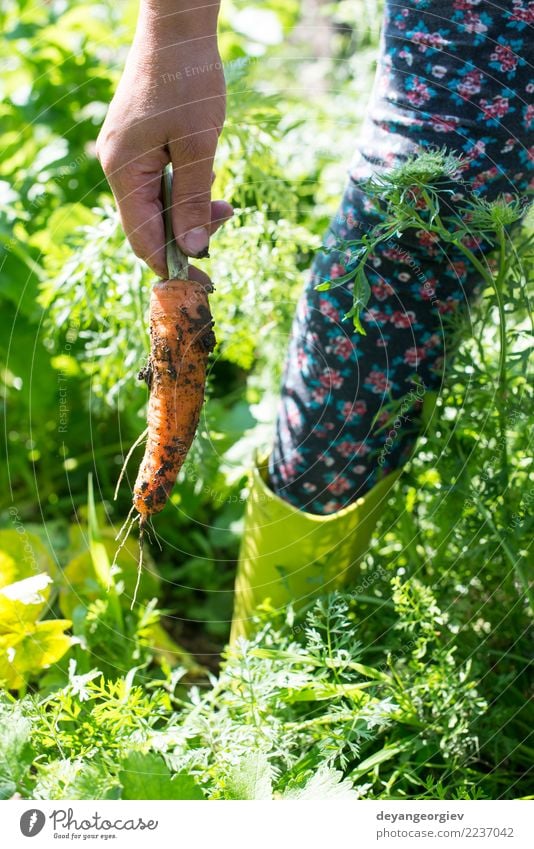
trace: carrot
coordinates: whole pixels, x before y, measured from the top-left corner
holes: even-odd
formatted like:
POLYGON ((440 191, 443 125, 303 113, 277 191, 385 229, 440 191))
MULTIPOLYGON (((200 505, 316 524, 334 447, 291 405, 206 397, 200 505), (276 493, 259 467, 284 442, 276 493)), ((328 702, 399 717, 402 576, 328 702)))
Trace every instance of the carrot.
POLYGON ((195 436, 204 396, 208 358, 215 345, 213 323, 208 300, 209 286, 191 280, 171 279, 156 283, 153 287, 150 300, 150 327, 151 351, 147 366, 139 373, 139 377, 146 380, 150 393, 147 418, 148 430, 145 452, 134 488, 133 504, 143 523, 153 514, 158 512, 164 507, 195 436))
POLYGON ((132 507, 116 538, 119 542, 113 566, 135 522, 139 521, 139 557, 137 579, 131 605, 135 604, 142 570, 144 537, 150 517, 163 509, 192 443, 197 427, 204 398, 207 366, 210 353, 216 344, 208 297, 213 288, 209 282, 203 283, 188 279, 188 261, 178 248, 173 233, 171 216, 172 170, 168 167, 164 173, 162 186, 167 263, 169 278, 153 284, 150 300, 150 354, 147 365, 139 372, 139 378, 145 380, 150 391, 146 430, 136 441, 127 454, 115 489, 115 499, 128 462, 134 450, 146 436, 147 443, 134 488, 132 507))

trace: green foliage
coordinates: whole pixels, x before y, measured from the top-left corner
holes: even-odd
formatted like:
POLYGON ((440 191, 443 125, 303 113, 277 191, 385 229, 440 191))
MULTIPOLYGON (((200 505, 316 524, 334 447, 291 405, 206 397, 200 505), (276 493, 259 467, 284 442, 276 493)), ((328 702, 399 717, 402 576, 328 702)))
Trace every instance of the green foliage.
MULTIPOLYGON (((501 197, 491 202, 478 198, 459 178, 463 162, 460 158, 444 150, 430 150, 413 156, 386 174, 375 176, 364 185, 366 193, 373 201, 381 220, 370 232, 355 240, 342 241, 329 250, 344 253, 347 257, 347 273, 334 280, 324 281, 315 287, 321 291, 345 285, 354 279, 353 306, 344 319, 352 317, 356 331, 366 335, 359 316, 369 301, 371 290, 367 277, 366 268, 377 247, 411 230, 421 230, 432 235, 439 244, 455 250, 479 273, 488 287, 496 293, 496 301, 499 305, 505 275, 510 275, 510 262, 518 261, 514 246, 506 242, 507 228, 518 222, 525 214, 526 208, 517 197, 511 201, 501 197), (485 262, 485 256, 477 250, 481 243, 487 251, 494 248, 499 252, 496 261, 500 269, 495 281, 485 262), (451 185, 462 190, 463 200, 456 200, 453 213, 448 201, 452 193, 451 185)), ((506 321, 503 313, 500 321, 506 321)))
POLYGON ((114 682, 105 682, 97 670, 84 675, 77 674, 75 664, 71 663, 69 670, 69 683, 64 689, 40 702, 29 698, 17 705, 1 704, 2 713, 9 717, 10 729, 3 742, 3 762, 1 775, 6 792, 24 788, 36 798, 153 798, 186 799, 203 798, 192 778, 185 774, 171 776, 161 757, 154 753, 143 754, 139 748, 148 737, 150 730, 160 722, 170 704, 162 689, 149 698, 140 686, 133 686, 133 674, 114 682), (32 769, 35 751, 30 748, 29 736, 41 754, 36 769, 32 769))
POLYGON ((21 704, 0 702, 0 799, 4 800, 12 797, 18 788, 25 793, 29 792, 26 782, 34 757, 34 751, 29 741, 32 726, 29 718, 25 716, 21 704))
POLYGON ((177 773, 172 776, 162 758, 154 753, 143 754, 132 750, 122 761, 119 776, 122 786, 121 798, 125 799, 184 800, 200 800, 204 798, 202 792, 192 777, 184 773, 177 773))
POLYGON ((270 43, 247 31, 244 0, 223 4, 221 45, 228 85, 228 123, 220 143, 214 194, 234 202, 237 215, 215 236, 207 269, 215 281, 214 306, 218 339, 199 434, 167 508, 154 522, 154 544, 148 543, 137 603, 130 611, 139 555, 135 533, 118 554, 115 536, 130 507, 131 476, 141 452, 135 451, 116 503, 112 497, 124 457, 144 426, 146 390, 135 378, 147 352, 146 310, 151 276, 133 256, 120 230, 110 195, 94 155, 94 141, 131 36, 137 3, 90 2, 37 4, 8 0, 1 9, 0 58, 10 71, 1 79, 2 159, 0 166, 0 362, 5 429, 0 466, 0 676, 6 685, 0 698, 0 796, 51 799, 180 798, 236 799, 314 798, 429 799, 513 798, 530 794, 532 708, 529 700, 532 507, 530 340, 533 322, 527 293, 532 259, 532 221, 509 237, 523 210, 516 202, 468 200, 451 229, 441 217, 459 161, 447 151, 433 152, 368 185, 387 216, 367 242, 351 246, 357 277, 353 321, 367 300, 365 258, 388 233, 420 226, 478 262, 464 236, 481 236, 496 246, 495 258, 479 266, 485 289, 468 327, 452 326, 457 352, 425 432, 382 521, 353 593, 323 597, 308 611, 283 621, 262 620, 258 638, 237 648, 215 669, 227 635, 248 468, 255 447, 268 444, 289 328, 301 283, 338 201, 374 66, 379 11, 371 1, 325 4, 323 23, 331 28, 333 55, 315 57, 297 28, 305 4, 266 0, 270 43))
MULTIPOLYGON (((395 621, 381 649, 381 663, 367 666, 366 631, 353 598, 334 594, 318 602, 303 620, 274 626, 268 621, 257 638, 230 651, 216 684, 203 695, 193 689, 186 700, 176 689, 176 675, 153 685, 151 694, 133 683, 135 671, 113 682, 105 681, 96 670, 80 676, 71 662, 68 686, 43 699, 34 697, 11 707, 32 723, 28 741, 37 753, 37 785, 55 797, 75 780, 80 793, 80 770, 85 762, 108 779, 104 792, 119 784, 122 798, 202 798, 201 786, 208 798, 263 799, 278 795, 290 798, 342 797, 355 792, 357 797, 409 797, 438 778, 450 793, 457 790, 456 769, 469 765, 467 785, 463 771, 461 786, 486 782, 473 766, 477 751, 477 727, 488 706, 477 690, 470 663, 457 662, 455 638, 430 591, 418 582, 394 583, 395 621), (412 638, 407 642, 402 632, 407 630, 412 638)), ((29 774, 7 776, 18 787, 30 781, 29 774)))

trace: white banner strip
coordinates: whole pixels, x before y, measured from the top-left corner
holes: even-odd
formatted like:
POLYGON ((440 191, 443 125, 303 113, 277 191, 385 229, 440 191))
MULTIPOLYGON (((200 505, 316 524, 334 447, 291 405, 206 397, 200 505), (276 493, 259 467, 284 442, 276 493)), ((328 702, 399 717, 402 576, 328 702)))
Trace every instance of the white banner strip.
POLYGON ((232 802, 117 801, 27 802, 18 801, 3 802, 1 845, 7 849, 22 847, 41 849, 75 843, 79 845, 115 846, 119 849, 134 847, 169 849, 176 847, 226 849, 328 849, 333 846, 342 849, 368 849, 373 846, 393 849, 440 849, 444 847, 474 849, 479 846, 518 849, 531 849, 534 845, 534 803, 525 801, 417 802, 328 801, 232 802))

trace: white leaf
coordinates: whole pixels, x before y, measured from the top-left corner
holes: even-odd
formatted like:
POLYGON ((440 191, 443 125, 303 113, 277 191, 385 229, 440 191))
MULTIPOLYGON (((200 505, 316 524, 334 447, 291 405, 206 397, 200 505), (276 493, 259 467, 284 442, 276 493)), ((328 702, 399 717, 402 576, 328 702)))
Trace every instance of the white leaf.
POLYGON ((304 787, 299 789, 286 791, 283 796, 283 800, 296 800, 300 801, 321 800, 327 800, 350 801, 357 799, 358 795, 348 780, 343 778, 342 773, 338 771, 325 766, 320 766, 316 773, 310 778, 304 787))
POLYGON ((40 573, 36 575, 8 585, 0 589, 0 594, 13 601, 18 601, 26 605, 35 604, 39 604, 47 600, 42 593, 45 589, 52 581, 51 576, 45 573, 40 573))
POLYGON ((227 798, 234 800, 272 800, 272 768, 266 754, 260 751, 253 752, 243 758, 233 767, 226 781, 226 792, 227 798))

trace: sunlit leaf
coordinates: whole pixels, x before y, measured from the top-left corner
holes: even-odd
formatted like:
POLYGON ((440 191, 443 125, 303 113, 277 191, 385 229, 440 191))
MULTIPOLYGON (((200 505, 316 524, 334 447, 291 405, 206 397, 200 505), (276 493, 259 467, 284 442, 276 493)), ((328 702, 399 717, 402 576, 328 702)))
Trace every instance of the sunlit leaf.
POLYGON ((50 551, 36 535, 27 531, 23 524, 19 522, 17 530, 11 529, 0 530, 0 588, 4 586, 34 575, 38 572, 45 572, 54 577, 57 573, 56 565, 51 555, 50 551))

